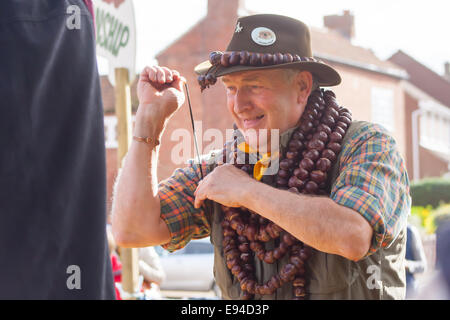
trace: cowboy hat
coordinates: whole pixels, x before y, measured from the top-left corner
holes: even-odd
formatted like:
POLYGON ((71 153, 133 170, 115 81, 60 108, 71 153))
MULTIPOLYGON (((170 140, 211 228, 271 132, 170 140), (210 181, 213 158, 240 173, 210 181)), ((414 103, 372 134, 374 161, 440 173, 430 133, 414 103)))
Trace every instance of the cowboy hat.
POLYGON ((336 70, 323 62, 313 58, 309 28, 301 21, 285 16, 269 14, 259 14, 239 18, 236 25, 232 38, 225 52, 214 52, 210 55, 210 59, 196 66, 194 70, 199 76, 206 76, 211 73, 214 78, 235 72, 277 68, 292 68, 312 72, 319 86, 334 86, 340 84, 341 78, 336 70))

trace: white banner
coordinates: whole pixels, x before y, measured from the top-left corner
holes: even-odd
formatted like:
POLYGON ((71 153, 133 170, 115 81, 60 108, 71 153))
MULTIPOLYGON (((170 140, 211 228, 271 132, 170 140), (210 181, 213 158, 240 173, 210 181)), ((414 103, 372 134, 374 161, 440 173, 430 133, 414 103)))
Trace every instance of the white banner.
POLYGON ((112 85, 115 86, 115 77, 114 73, 115 68, 127 68, 129 72, 129 80, 132 81, 135 77, 136 43, 136 34, 134 10, 132 0, 93 0, 96 24, 96 30, 97 54, 107 59, 109 64, 109 73, 108 78, 112 85))

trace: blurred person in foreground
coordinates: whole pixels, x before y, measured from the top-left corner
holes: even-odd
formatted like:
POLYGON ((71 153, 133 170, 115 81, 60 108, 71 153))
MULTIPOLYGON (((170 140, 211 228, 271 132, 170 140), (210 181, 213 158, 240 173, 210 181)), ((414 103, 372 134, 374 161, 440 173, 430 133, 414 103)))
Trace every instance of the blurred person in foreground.
POLYGON ((0 164, 0 299, 114 299, 114 290, 105 229, 106 219, 106 185, 105 152, 102 103, 95 51, 95 39, 92 6, 91 0, 1 0, 0 5, 0 145, 1 149, 0 164))
POLYGON ((406 221, 410 209, 409 182, 404 162, 392 136, 380 126, 362 121, 353 121, 350 110, 340 106, 334 92, 319 87, 339 85, 341 79, 337 71, 325 63, 313 58, 308 27, 298 20, 278 15, 252 15, 238 20, 226 52, 213 52, 208 60, 196 67, 202 91, 212 85, 221 77, 226 90, 227 106, 213 105, 210 110, 226 107, 235 123, 234 137, 221 148, 190 162, 187 167, 176 169, 172 176, 158 184, 157 172, 159 140, 172 115, 184 103, 183 78, 177 71, 164 67, 147 67, 142 71, 138 85, 139 104, 132 143, 114 188, 113 213, 113 231, 118 245, 136 247, 160 244, 171 252, 185 246, 190 240, 210 236, 215 249, 214 275, 225 299, 405 299, 405 263, 406 221))

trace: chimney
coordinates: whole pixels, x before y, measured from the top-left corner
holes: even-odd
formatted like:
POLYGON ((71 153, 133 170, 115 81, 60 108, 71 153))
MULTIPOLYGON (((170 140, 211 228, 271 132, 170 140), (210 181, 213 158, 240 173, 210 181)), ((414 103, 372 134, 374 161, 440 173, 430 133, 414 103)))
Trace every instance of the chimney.
POLYGON ((444 78, 449 81, 450 81, 450 63, 448 62, 447 61, 444 65, 445 70, 444 73, 444 78))
POLYGON ((209 18, 213 18, 221 16, 224 17, 233 17, 237 15, 238 10, 244 6, 245 0, 208 0, 208 6, 207 15, 209 18))
POLYGON ((354 23, 354 17, 349 10, 344 10, 343 15, 334 15, 324 16, 324 26, 330 29, 339 32, 343 36, 349 40, 353 38, 355 34, 354 23))

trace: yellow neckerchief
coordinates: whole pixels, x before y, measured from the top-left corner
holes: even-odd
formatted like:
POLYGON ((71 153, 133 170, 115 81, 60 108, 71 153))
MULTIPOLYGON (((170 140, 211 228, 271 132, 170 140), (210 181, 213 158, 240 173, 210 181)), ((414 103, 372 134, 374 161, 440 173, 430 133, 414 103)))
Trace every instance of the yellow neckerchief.
MULTIPOLYGON (((271 160, 277 157, 278 157, 279 152, 277 151, 271 157, 271 152, 268 152, 262 155, 261 159, 256 162, 254 166, 253 174, 254 178, 258 180, 259 182, 264 174, 264 173, 267 169, 271 160)), ((244 141, 237 146, 240 151, 247 153, 257 153, 257 150, 254 149, 250 146, 244 141)))

